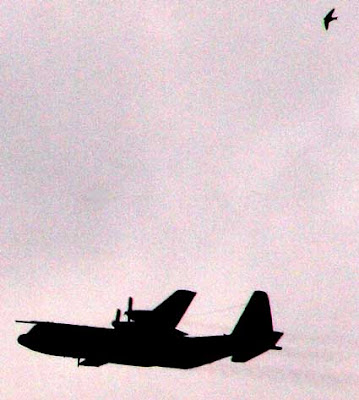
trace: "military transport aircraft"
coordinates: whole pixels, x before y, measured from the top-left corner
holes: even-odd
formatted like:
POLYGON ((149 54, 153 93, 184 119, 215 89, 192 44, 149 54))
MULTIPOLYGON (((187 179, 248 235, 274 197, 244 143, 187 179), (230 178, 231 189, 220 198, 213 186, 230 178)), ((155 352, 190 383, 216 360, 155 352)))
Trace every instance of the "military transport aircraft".
POLYGON ((204 365, 229 356, 233 362, 245 362, 271 349, 280 350, 276 343, 284 333, 273 330, 269 300, 267 294, 261 291, 255 291, 231 334, 222 336, 192 337, 175 328, 193 299, 196 293, 186 290, 178 290, 153 310, 133 310, 133 298, 129 299, 128 311, 126 311, 127 321, 120 321, 121 313, 118 309, 115 319, 112 323, 113 328, 107 328, 73 325, 60 323, 36 321, 15 321, 17 322, 35 324, 29 332, 18 337, 18 343, 30 349, 41 353, 78 359, 78 366, 92 366, 97 367, 109 363, 113 363, 147 367, 156 366, 186 369, 204 365))

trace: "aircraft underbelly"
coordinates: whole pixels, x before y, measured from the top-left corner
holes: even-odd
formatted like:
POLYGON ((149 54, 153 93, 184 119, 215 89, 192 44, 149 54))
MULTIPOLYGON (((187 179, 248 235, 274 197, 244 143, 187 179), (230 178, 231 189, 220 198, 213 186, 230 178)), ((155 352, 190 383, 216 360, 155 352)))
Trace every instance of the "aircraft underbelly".
MULTIPOLYGON (((50 341, 42 341, 35 350, 47 354, 66 357, 73 357, 75 358, 84 357, 89 354, 93 353, 95 348, 89 343, 85 340, 83 341, 73 340, 57 340, 56 342, 50 341)), ((100 350, 97 345, 96 347, 99 351, 100 350)))
POLYGON ((89 330, 81 332, 77 332, 69 328, 66 332, 65 330, 58 332, 54 331, 49 334, 40 334, 29 338, 26 346, 35 351, 51 355, 67 357, 82 358, 99 354, 107 354, 113 351, 112 335, 110 335, 104 330, 89 330))
POLYGON ((229 356, 231 353, 228 345, 228 341, 223 337, 214 337, 210 338, 180 338, 166 341, 166 340, 145 343, 144 341, 137 346, 131 346, 127 349, 119 349, 116 356, 110 358, 110 362, 120 364, 143 366, 157 366, 187 369, 210 363, 222 358, 229 356))

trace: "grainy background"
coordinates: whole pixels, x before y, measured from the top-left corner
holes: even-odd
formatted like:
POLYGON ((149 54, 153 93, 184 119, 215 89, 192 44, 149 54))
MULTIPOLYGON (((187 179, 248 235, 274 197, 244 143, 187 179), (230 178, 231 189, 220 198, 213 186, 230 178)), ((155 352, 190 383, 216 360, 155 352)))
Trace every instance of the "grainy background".
POLYGON ((3 399, 351 399, 358 395, 358 287, 359 59, 359 9, 356 2, 299 1, 35 1, 17 2, 5 0, 1 5, 2 90, 1 137, 0 270, 1 298, 0 391, 3 399), (283 352, 269 352, 243 365, 225 360, 189 371, 107 365, 100 368, 76 368, 76 361, 34 353, 18 345, 15 339, 29 327, 15 324, 14 319, 34 319, 102 326, 109 326, 117 307, 124 308, 130 294, 139 308, 153 307, 179 287, 199 292, 178 328, 194 334, 218 334, 230 332, 253 290, 260 289, 269 292, 276 329, 286 332, 280 342, 283 352), (339 18, 326 33, 320 21, 334 5, 339 18))

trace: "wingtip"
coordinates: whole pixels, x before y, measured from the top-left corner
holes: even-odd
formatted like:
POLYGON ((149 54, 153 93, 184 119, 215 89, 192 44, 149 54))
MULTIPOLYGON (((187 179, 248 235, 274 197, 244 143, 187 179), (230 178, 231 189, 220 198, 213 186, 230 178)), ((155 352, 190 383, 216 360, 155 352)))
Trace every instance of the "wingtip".
POLYGON ((183 289, 178 289, 180 290, 175 291, 179 293, 184 293, 193 295, 193 296, 197 294, 198 293, 191 290, 183 289))

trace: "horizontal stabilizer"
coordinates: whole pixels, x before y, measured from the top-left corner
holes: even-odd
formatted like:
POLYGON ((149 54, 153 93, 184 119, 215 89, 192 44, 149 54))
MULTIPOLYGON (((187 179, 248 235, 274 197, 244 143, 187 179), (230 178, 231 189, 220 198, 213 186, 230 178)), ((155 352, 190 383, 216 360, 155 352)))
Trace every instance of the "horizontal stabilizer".
POLYGON ((274 345, 275 346, 271 347, 271 350, 282 350, 282 347, 274 345))

